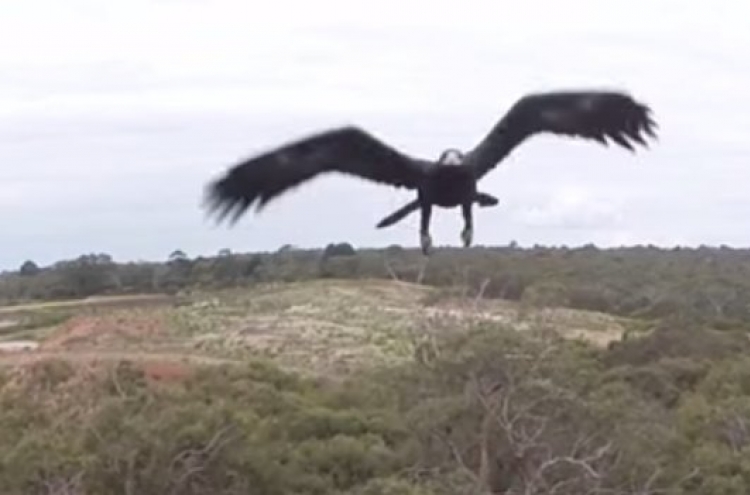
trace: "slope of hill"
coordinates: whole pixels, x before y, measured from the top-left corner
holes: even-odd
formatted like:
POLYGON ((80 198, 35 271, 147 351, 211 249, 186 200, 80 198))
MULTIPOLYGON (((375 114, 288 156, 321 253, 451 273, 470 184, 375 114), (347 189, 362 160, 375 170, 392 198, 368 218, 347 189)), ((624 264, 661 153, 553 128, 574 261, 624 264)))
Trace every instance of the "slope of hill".
POLYGON ((131 298, 116 306, 106 297, 97 305, 95 300, 77 306, 72 303, 28 305, 7 314, 3 340, 7 345, 19 340, 39 342, 36 350, 0 355, 0 363, 15 363, 46 357, 89 359, 126 358, 140 360, 169 360, 196 359, 201 362, 228 362, 251 356, 269 358, 293 370, 320 373, 336 373, 356 367, 410 359, 430 342, 431 334, 457 332, 479 322, 492 322, 520 330, 550 327, 571 338, 583 338, 600 346, 619 339, 631 321, 599 313, 558 308, 529 308, 518 303, 457 295, 444 290, 407 283, 377 280, 321 280, 305 282, 260 285, 253 288, 194 293, 177 305, 171 297, 131 298), (39 317, 41 312, 54 324, 45 326, 43 317, 36 329, 23 324, 39 317))

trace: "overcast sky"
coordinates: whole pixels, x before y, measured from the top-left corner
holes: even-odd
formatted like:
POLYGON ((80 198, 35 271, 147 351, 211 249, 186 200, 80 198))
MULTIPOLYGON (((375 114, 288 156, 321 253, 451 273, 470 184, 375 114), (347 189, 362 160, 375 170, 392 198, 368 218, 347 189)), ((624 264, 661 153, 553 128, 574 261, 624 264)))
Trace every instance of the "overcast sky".
MULTIPOLYGON (((43 264, 89 252, 108 252, 118 260, 163 259, 177 247, 194 257, 227 247, 235 251, 275 249, 286 243, 306 247, 347 240, 358 246, 418 245, 418 214, 384 231, 373 227, 384 216, 411 199, 413 193, 332 176, 321 177, 268 206, 261 215, 248 214, 233 229, 213 224, 200 209, 204 185, 236 160, 325 127, 356 123, 405 152, 434 159, 445 147, 471 148, 520 95, 530 91, 590 87, 622 88, 654 108, 661 138, 651 150, 635 154, 593 143, 543 136, 527 141, 481 183, 483 189, 501 198, 499 207, 476 210, 476 244, 568 244, 747 245, 750 241, 750 29, 746 29, 749 10, 738 0, 569 1, 427 0, 277 0, 269 3, 240 0, 3 0, 0 38, 0 268, 15 268, 28 257, 43 264)), ((432 216, 434 244, 460 245, 460 210, 439 210, 432 216)))

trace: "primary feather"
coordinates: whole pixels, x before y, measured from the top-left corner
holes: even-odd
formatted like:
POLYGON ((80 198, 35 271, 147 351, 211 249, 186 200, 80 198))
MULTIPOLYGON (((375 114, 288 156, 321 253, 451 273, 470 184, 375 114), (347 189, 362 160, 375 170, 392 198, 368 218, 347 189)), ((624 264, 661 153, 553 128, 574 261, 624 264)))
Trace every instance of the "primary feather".
POLYGON ((607 146, 607 137, 624 148, 634 151, 632 140, 646 147, 642 132, 654 138, 656 125, 651 116, 651 110, 647 105, 637 102, 629 94, 613 91, 559 91, 553 92, 529 94, 519 99, 490 131, 482 141, 466 156, 465 163, 474 168, 477 179, 492 169, 518 145, 533 135, 546 132, 594 140, 607 146))
POLYGON ((233 224, 256 200, 258 210, 283 193, 324 172, 340 172, 378 183, 410 189, 415 189, 432 163, 421 160, 416 160, 393 148, 359 128, 351 126, 326 131, 291 143, 238 163, 219 179, 209 184, 207 191, 207 200, 211 214, 219 209, 219 221, 234 210, 231 220, 233 224))

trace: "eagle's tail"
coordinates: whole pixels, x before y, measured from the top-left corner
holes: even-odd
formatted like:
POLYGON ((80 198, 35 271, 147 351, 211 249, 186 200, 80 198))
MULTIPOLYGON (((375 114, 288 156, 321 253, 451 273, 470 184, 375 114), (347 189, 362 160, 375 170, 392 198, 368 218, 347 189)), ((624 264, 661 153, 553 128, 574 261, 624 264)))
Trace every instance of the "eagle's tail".
POLYGON ((476 195, 476 201, 480 207, 488 207, 497 205, 500 201, 495 197, 485 193, 478 192, 476 195))
POLYGON ((405 205, 388 216, 386 217, 377 224, 377 228, 383 228, 394 224, 401 220, 408 215, 420 208, 420 205, 418 199, 405 205))

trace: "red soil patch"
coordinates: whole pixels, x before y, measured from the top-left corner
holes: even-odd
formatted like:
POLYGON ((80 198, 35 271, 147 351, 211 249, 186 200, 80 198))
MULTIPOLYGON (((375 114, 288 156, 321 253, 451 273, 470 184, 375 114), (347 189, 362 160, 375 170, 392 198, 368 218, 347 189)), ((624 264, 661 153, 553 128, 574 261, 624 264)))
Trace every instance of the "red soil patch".
POLYGON ((75 316, 58 327, 40 346, 40 350, 53 350, 68 349, 80 346, 88 347, 119 343, 135 342, 152 339, 167 332, 168 325, 163 316, 156 312, 116 311, 101 315, 83 315, 75 316))
POLYGON ((189 366, 179 363, 161 361, 163 362, 146 362, 142 364, 142 368, 147 379, 160 382, 179 382, 189 377, 192 372, 191 368, 189 366))

